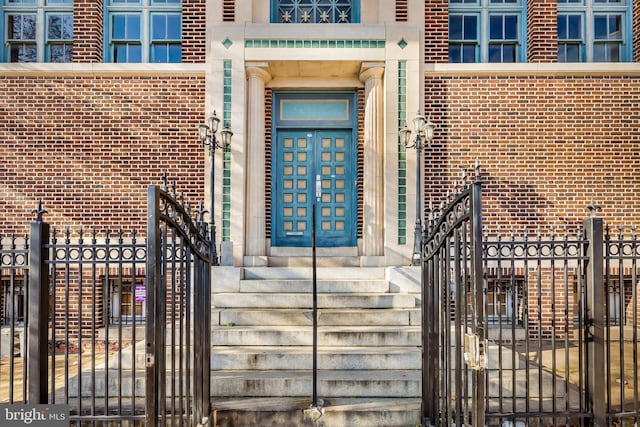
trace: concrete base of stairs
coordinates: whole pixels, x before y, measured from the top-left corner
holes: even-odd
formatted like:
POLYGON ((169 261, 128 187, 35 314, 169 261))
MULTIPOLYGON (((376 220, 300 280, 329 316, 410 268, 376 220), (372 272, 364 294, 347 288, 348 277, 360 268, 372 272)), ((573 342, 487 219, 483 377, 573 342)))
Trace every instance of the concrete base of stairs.
POLYGON ((304 418, 303 411, 311 406, 311 398, 252 398, 232 399, 219 398, 212 401, 213 426, 218 427, 290 426, 355 427, 410 426, 420 425, 420 399, 408 399, 380 398, 372 399, 362 398, 354 399, 345 398, 324 400, 321 405, 325 413, 315 422, 304 418))

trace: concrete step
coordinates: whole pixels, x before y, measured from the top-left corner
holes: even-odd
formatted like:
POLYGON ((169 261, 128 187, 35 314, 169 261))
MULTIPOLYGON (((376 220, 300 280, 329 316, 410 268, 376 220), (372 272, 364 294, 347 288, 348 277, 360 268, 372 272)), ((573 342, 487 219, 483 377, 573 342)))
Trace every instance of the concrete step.
MULTIPOLYGON (((422 323, 420 309, 397 309, 318 309, 318 325, 323 326, 335 325, 348 326, 418 326, 422 323)), ((253 325, 274 326, 312 326, 311 309, 272 309, 234 308, 232 309, 213 309, 212 322, 214 326, 219 325, 249 326, 253 325)))
MULTIPOLYGON (((313 288, 313 282, 309 279, 264 279, 260 280, 252 279, 244 279, 240 281, 240 293, 311 293, 313 288)), ((318 280, 316 285, 318 294, 327 293, 385 293, 389 292, 389 283, 383 279, 368 279, 360 280, 350 279, 344 280, 334 279, 332 280, 318 280)))
MULTIPOLYGON (((347 397, 393 397, 397 396, 410 397, 419 397, 421 390, 421 374, 419 370, 328 370, 318 372, 318 395, 324 398, 347 397)), ((312 395, 312 370, 229 371, 212 371, 211 384, 211 390, 212 396, 223 397, 303 397, 312 395)))
MULTIPOLYGON (((308 267, 245 267, 243 270, 243 275, 242 279, 249 280, 292 280, 297 279, 312 280, 312 268, 308 267)), ((318 280, 368 280, 373 279, 382 280, 386 278, 386 269, 382 267, 369 267, 365 268, 355 267, 330 268, 324 267, 319 267, 316 272, 318 280)))
MULTIPOLYGON (((269 256, 268 261, 269 266, 274 267, 311 267, 313 264, 313 258, 310 256, 269 256)), ((346 256, 342 257, 328 256, 318 256, 316 259, 316 265, 319 267, 332 267, 336 268, 353 267, 358 267, 360 264, 360 258, 356 256, 346 256)))
MULTIPOLYGON (((274 294, 252 293, 219 293, 213 295, 213 305, 218 308, 312 308, 312 293, 280 293, 274 294)), ((358 294, 317 294, 317 303, 319 308, 416 308, 416 300, 414 296, 405 294, 356 293, 358 294)))
POLYGON ((379 427, 420 425, 420 399, 414 398, 344 398, 323 399, 322 406, 324 413, 316 423, 304 418, 303 411, 310 407, 310 399, 300 398, 247 398, 239 399, 228 398, 212 400, 213 424, 218 427, 247 426, 288 426, 293 427, 304 426, 345 427, 356 426, 379 427))
MULTIPOLYGON (((279 346, 250 346, 220 347, 214 346, 211 361, 211 370, 246 370, 250 369, 261 370, 308 370, 313 368, 312 347, 306 346, 283 347, 279 346)), ((420 348, 413 346, 385 347, 318 347, 318 370, 336 369, 341 370, 352 369, 356 370, 365 369, 375 370, 394 369, 421 369, 421 353, 420 348)))
MULTIPOLYGON (((416 326, 400 328, 393 326, 327 326, 318 328, 318 344, 324 346, 416 346, 421 345, 421 328, 416 326)), ((272 327, 264 326, 219 326, 213 328, 211 342, 221 346, 245 346, 249 345, 268 346, 284 346, 313 345, 312 327, 291 326, 272 327)))

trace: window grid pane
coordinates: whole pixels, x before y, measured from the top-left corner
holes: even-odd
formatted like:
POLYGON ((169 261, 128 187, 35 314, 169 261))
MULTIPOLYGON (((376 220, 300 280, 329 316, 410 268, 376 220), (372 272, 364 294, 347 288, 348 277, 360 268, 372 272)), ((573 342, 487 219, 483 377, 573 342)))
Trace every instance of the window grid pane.
POLYGON ((112 54, 111 59, 114 62, 182 62, 181 50, 182 30, 181 0, 109 0, 109 11, 111 15, 111 38, 109 42, 112 54), (119 18, 124 16, 130 18, 119 18), (133 19, 137 21, 128 22, 133 19))
POLYGON ((449 62, 517 62, 522 59, 520 18, 524 12, 524 0, 449 0, 449 62))

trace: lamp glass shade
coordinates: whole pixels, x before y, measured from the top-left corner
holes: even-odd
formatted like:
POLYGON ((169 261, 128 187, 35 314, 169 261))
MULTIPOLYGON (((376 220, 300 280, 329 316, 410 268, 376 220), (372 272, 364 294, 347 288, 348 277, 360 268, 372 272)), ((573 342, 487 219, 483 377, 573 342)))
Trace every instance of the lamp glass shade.
POLYGON ((408 147, 410 138, 411 131, 405 126, 404 128, 399 131, 400 142, 406 147, 408 147))
POLYGON ((434 136, 435 124, 433 123, 429 120, 428 119, 425 125, 424 124, 424 129, 426 138, 429 142, 433 141, 434 136))
POLYGON ((205 142, 208 136, 209 128, 206 124, 200 124, 198 127, 198 132, 200 141, 203 143, 205 142))
POLYGON ((223 146, 229 146, 231 142, 231 137, 233 136, 233 132, 228 128, 230 127, 225 126, 221 132, 221 135, 223 146))
POLYGON ((208 120, 208 124, 212 133, 217 133, 220 121, 220 120, 217 116, 215 110, 214 110, 211 116, 209 116, 208 120))
POLYGON ((425 122, 424 116, 418 113, 414 119, 413 121, 414 125, 415 132, 419 134, 423 132, 423 129, 425 122))

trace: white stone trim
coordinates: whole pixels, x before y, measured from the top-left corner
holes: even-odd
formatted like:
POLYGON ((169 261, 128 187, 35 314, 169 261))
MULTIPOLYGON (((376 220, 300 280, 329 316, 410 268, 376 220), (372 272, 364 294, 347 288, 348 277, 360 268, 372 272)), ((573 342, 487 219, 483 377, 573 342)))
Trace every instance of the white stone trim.
POLYGON ((640 63, 520 63, 512 64, 478 63, 474 64, 428 63, 424 65, 425 74, 429 76, 475 76, 479 75, 502 76, 616 76, 640 76, 640 63))
POLYGON ((192 64, 179 63, 165 64, 147 63, 125 64, 102 63, 0 63, 0 75, 7 76, 50 75, 69 76, 74 75, 113 75, 124 76, 147 75, 159 75, 157 76, 169 75, 173 76, 180 75, 205 75, 207 65, 203 63, 192 64))

